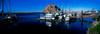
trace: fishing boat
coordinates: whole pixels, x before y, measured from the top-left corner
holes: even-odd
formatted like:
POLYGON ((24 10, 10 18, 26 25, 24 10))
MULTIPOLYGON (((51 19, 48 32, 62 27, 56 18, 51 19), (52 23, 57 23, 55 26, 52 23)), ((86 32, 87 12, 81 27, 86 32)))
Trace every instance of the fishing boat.
POLYGON ((54 19, 53 16, 53 14, 47 14, 43 17, 40 17, 40 19, 52 20, 54 19))
MULTIPOLYGON (((58 9, 57 6, 54 6, 54 10, 52 6, 48 7, 47 10, 47 14, 46 12, 45 16, 40 17, 39 20, 43 20, 50 21, 58 22, 69 21, 70 19, 71 18, 67 15, 69 14, 64 14, 63 10, 56 10, 58 9), (48 8, 51 8, 55 11, 50 11, 50 9, 48 8)), ((62 6, 62 8, 63 8, 63 7, 62 6)))
POLYGON ((60 22, 65 21, 69 21, 70 19, 69 15, 63 14, 63 12, 58 13, 57 11, 55 14, 53 14, 48 12, 48 13, 45 14, 45 16, 39 18, 39 20, 44 20, 49 21, 60 22))

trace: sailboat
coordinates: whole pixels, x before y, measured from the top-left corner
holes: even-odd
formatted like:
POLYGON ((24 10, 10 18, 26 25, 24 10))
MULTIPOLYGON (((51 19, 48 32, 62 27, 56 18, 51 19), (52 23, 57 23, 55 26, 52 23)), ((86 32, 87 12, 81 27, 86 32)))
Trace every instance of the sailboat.
POLYGON ((5 12, 6 16, 4 14, 4 1, 7 1, 5 0, 1 0, 2 2, 2 9, 1 14, 2 12, 2 18, 0 22, 1 25, 5 25, 6 23, 6 25, 13 24, 18 22, 18 17, 15 15, 11 13, 10 0, 9 1, 9 9, 10 9, 8 14, 6 13, 5 12))

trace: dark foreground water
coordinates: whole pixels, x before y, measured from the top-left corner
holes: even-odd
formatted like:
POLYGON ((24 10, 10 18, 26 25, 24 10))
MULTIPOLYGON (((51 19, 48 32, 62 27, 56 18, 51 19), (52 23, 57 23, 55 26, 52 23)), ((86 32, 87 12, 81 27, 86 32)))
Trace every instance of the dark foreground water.
MULTIPOLYGON (((0 32, 45 32, 43 33, 48 32, 55 32, 53 33, 58 32, 65 32, 66 34, 70 33, 68 34, 86 34, 86 32, 91 25, 91 23, 85 22, 81 23, 81 21, 73 22, 68 23, 70 22, 64 22, 60 23, 56 22, 50 22, 39 20, 38 19, 40 15, 40 13, 35 13, 31 14, 17 14, 19 20, 18 23, 10 25, 4 26, 0 25, 0 29, 1 27, 0 32)), ((84 18, 84 20, 89 21, 91 21, 92 23, 93 19, 91 18, 84 18)), ((78 20, 80 20, 79 18, 78 20)))

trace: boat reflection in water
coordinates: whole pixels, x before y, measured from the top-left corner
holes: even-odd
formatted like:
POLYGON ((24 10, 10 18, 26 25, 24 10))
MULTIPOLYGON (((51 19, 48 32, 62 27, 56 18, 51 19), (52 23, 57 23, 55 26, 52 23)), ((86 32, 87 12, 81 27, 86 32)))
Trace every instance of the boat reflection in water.
POLYGON ((66 25, 68 29, 70 29, 69 25, 70 27, 70 22, 65 22, 65 26, 66 25))
POLYGON ((53 26, 52 25, 52 23, 50 22, 46 22, 46 25, 49 27, 53 26))

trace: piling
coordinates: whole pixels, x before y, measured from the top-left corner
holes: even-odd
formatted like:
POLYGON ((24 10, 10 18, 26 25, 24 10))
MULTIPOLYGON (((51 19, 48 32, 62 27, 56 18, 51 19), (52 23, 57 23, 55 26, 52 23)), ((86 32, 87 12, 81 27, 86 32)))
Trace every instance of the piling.
POLYGON ((81 17, 82 21, 81 21, 83 24, 83 9, 81 12, 81 17))

